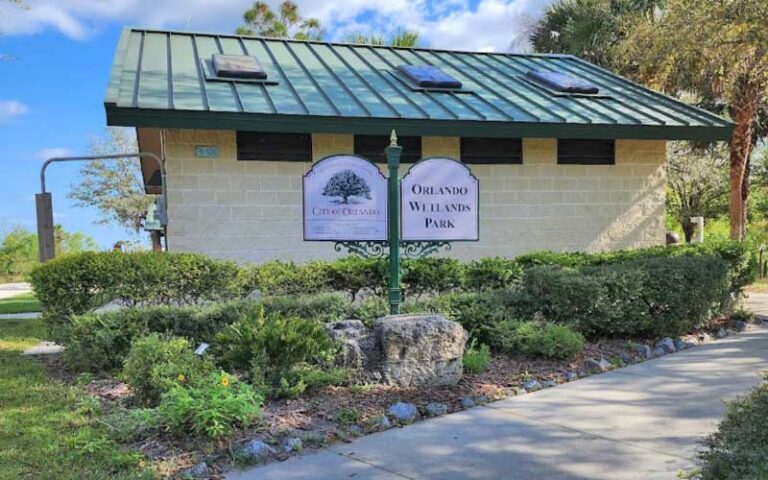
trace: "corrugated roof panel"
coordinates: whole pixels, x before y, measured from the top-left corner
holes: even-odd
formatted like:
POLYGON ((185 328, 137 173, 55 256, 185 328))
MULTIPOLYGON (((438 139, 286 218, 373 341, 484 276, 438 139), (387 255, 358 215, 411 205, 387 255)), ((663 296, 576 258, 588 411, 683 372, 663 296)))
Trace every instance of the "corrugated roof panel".
POLYGON ((216 37, 202 35, 193 37, 193 44, 196 48, 196 59, 200 70, 199 75, 204 81, 207 103, 210 110, 227 112, 240 111, 239 99, 236 97, 233 85, 228 83, 205 81, 207 69, 206 61, 210 60, 211 56, 215 53, 221 53, 217 41, 216 37))
POLYGON ((406 49, 381 46, 355 45, 125 28, 119 43, 110 75, 105 104, 109 124, 148 127, 205 128, 305 132, 340 132, 380 134, 394 127, 409 135, 450 135, 511 137, 530 136, 573 138, 644 138, 708 140, 729 138, 733 127, 731 122, 631 82, 577 58, 565 55, 522 55, 464 52, 429 49, 406 49), (213 53, 255 56, 269 77, 263 82, 213 79, 205 76, 213 53), (397 65, 433 65, 462 83, 462 88, 455 91, 438 91, 416 87, 395 70, 397 65), (525 78, 527 71, 556 71, 581 78, 597 86, 600 94, 591 96, 562 94, 525 78))
POLYGON ((159 33, 147 33, 144 40, 138 97, 138 105, 142 108, 169 108, 168 67, 168 35, 159 33))
POLYGON ((205 110, 205 105, 203 101, 204 93, 199 74, 191 36, 170 35, 171 54, 172 95, 174 108, 184 110, 205 110))
POLYGON ((274 61, 271 54, 266 50, 263 40, 249 39, 242 39, 243 46, 248 54, 255 56, 260 62, 267 72, 269 78, 277 81, 278 85, 270 85, 268 89, 265 89, 273 103, 276 111, 281 114, 308 114, 309 111, 284 73, 274 61))

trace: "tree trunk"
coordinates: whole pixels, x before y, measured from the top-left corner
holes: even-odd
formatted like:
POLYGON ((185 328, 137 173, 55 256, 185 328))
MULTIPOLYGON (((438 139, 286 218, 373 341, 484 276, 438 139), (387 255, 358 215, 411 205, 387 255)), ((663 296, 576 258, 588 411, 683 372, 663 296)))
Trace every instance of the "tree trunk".
POLYGON ((746 215, 745 202, 748 192, 743 191, 749 187, 746 173, 751 147, 752 134, 757 111, 758 91, 753 85, 746 84, 740 90, 738 97, 733 100, 731 107, 732 115, 736 123, 731 140, 730 165, 730 235, 733 240, 743 240, 745 232, 745 221, 746 215))
POLYGON ((690 217, 680 218, 680 222, 684 235, 685 243, 690 243, 694 233, 694 224, 690 221, 690 217))
POLYGON ((152 250, 158 252, 158 251, 162 251, 162 247, 161 236, 159 231, 152 231, 151 230, 150 235, 152 246, 152 250))

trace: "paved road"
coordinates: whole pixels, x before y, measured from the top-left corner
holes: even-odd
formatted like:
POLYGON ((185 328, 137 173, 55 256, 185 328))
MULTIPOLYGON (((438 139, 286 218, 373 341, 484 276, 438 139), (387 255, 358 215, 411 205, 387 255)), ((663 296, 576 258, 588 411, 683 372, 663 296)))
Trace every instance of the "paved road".
MULTIPOLYGON (((675 479, 678 470, 692 468, 696 450, 702 438, 714 428, 724 411, 723 401, 748 390, 759 381, 759 373, 768 368, 768 328, 751 326, 748 332, 669 356, 538 392, 493 403, 489 405, 365 437, 352 443, 335 445, 320 453, 301 456, 287 461, 228 475, 227 480, 308 480, 367 479, 384 480, 421 479, 448 480, 469 479, 624 480, 675 479)), ((754 295, 748 304, 758 313, 768 314, 768 295, 754 295)))
POLYGON ((27 283, 8 283, 6 284, 0 284, 0 299, 8 298, 11 297, 30 292, 32 291, 31 285, 27 283))

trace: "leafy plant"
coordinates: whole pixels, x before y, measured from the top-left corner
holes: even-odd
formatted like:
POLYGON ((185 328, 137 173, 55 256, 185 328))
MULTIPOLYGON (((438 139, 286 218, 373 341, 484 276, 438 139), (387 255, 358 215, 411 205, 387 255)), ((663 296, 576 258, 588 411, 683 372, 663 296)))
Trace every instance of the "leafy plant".
POLYGON ((463 367, 468 373, 475 374, 481 373, 486 370, 491 360, 490 348, 486 344, 477 345, 475 340, 473 340, 465 351, 462 358, 463 367))
POLYGON ((213 369, 211 364, 194 354, 189 342, 183 338, 153 333, 146 336, 137 338, 133 343, 124 365, 123 373, 135 396, 140 403, 147 406, 154 406, 159 402, 161 395, 176 386, 193 382, 199 377, 204 377, 213 369))
POLYGON ((238 381, 236 377, 223 372, 214 372, 196 380, 188 385, 176 385, 163 395, 157 410, 161 422, 172 432, 178 435, 194 434, 203 435, 213 439, 219 439, 231 433, 235 427, 248 425, 261 416, 262 399, 250 385, 238 381))
POLYGON ((568 359, 583 349, 584 339, 580 333, 574 331, 568 326, 539 321, 532 321, 518 322, 512 321, 500 325, 497 331, 503 351, 510 353, 517 353, 528 356, 562 360, 568 359))

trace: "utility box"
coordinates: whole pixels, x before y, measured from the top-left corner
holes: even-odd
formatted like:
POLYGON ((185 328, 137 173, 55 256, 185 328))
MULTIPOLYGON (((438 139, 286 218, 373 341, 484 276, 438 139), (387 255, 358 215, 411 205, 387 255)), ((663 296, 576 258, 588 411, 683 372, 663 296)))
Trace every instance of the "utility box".
POLYGON ((55 254, 53 213, 52 212, 52 198, 50 193, 40 193, 35 195, 36 202, 37 222, 39 253, 39 258, 42 263, 48 260, 53 259, 55 254))

